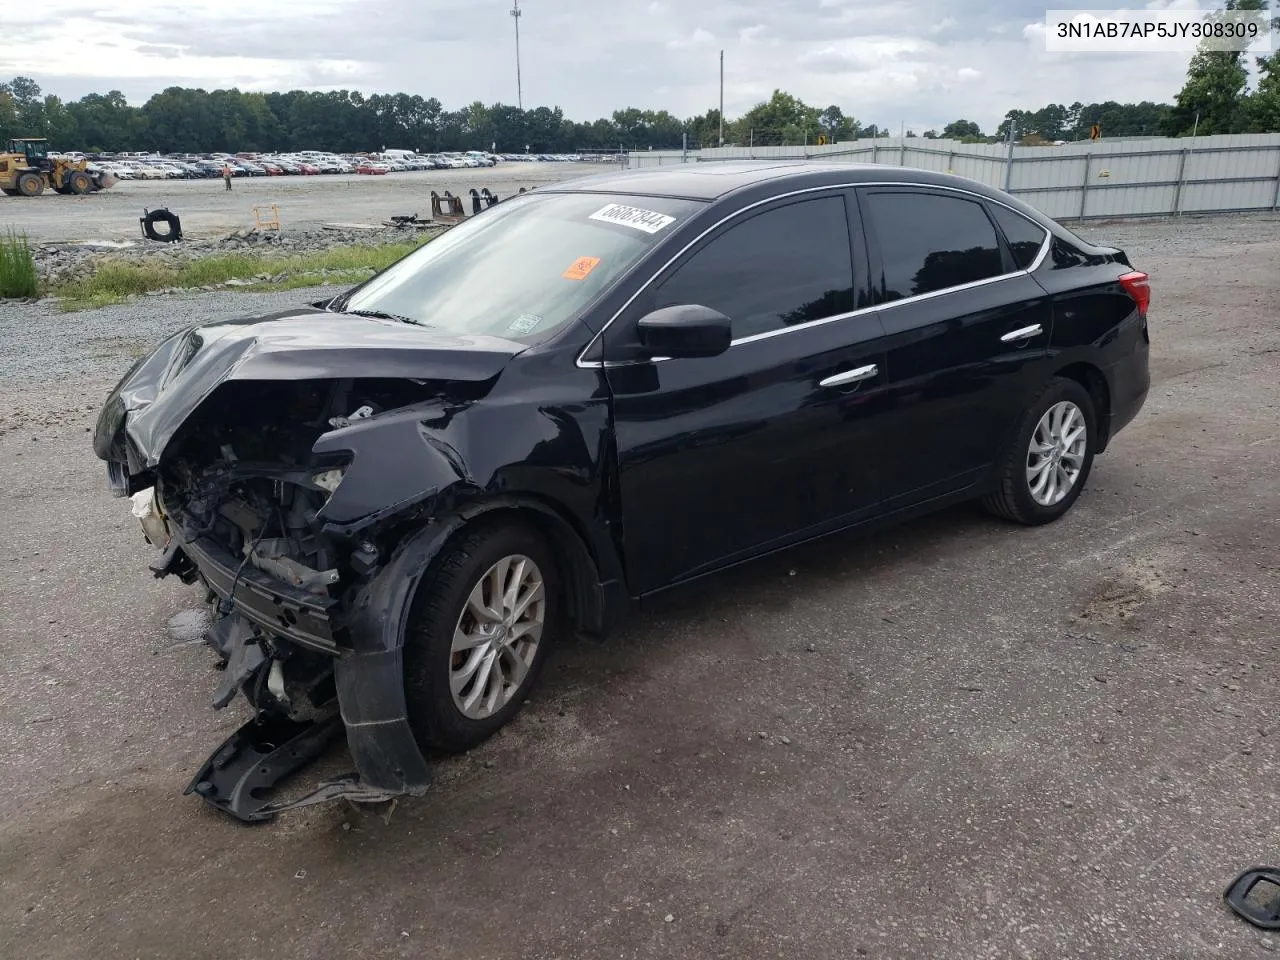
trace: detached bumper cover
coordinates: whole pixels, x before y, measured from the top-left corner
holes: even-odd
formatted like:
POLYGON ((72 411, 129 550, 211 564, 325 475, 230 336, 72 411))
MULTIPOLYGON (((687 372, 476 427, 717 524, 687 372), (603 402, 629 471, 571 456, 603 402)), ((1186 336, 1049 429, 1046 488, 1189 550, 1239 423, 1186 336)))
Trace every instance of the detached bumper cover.
POLYGON ((279 715, 250 721, 240 728, 211 755, 185 790, 185 795, 196 794, 220 811, 245 822, 253 822, 271 819, 280 809, 261 796, 297 770, 318 758, 341 730, 336 717, 320 722, 297 723, 279 715))

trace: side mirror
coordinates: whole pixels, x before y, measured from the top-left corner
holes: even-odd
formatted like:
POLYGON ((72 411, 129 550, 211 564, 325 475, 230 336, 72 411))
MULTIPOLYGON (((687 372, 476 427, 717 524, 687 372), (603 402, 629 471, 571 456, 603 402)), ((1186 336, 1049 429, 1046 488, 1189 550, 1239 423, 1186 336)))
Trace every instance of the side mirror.
POLYGON ((638 322, 639 341, 650 355, 675 358, 690 358, 715 356, 727 351, 732 339, 731 321, 727 316, 704 306, 694 304, 668 307, 656 310, 642 317, 638 322))

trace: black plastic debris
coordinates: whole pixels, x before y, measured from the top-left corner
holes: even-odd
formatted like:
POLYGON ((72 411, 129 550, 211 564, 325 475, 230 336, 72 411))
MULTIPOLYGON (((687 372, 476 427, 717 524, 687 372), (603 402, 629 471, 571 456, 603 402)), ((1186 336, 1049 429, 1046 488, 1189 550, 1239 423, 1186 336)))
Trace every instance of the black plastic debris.
POLYGON ((1224 892, 1224 900, 1232 910, 1252 925, 1265 930, 1280 930, 1280 869, 1256 866, 1241 873, 1224 892))
POLYGON ((265 715, 242 726, 209 758, 183 793, 187 795, 194 793, 219 810, 241 821, 254 822, 272 819, 279 810, 273 808, 269 792, 290 775, 319 757, 342 730, 341 718, 334 717, 318 722, 298 722, 281 715, 265 715))

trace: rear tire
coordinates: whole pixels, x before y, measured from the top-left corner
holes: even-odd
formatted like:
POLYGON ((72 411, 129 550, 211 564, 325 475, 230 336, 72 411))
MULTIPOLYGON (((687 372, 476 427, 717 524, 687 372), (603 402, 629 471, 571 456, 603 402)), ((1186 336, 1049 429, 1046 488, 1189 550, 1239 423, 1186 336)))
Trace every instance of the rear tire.
POLYGON ((422 748, 447 752, 466 751, 487 739, 514 717, 538 679, 562 615, 559 573, 553 552, 540 533, 523 523, 483 523, 458 535, 433 563, 418 588, 407 623, 404 650, 404 679, 410 724, 422 748))
POLYGON ((1091 470, 1097 437, 1096 414, 1090 393, 1077 382, 1064 378, 1053 378, 1024 414, 1013 437, 997 465, 997 490, 983 499, 983 505, 993 514, 1014 522, 1031 526, 1049 523, 1065 515, 1082 492, 1091 470))
POLYGON ((17 190, 20 195, 27 197, 33 197, 38 196, 44 192, 44 181, 42 177, 34 173, 24 173, 17 179, 17 190))

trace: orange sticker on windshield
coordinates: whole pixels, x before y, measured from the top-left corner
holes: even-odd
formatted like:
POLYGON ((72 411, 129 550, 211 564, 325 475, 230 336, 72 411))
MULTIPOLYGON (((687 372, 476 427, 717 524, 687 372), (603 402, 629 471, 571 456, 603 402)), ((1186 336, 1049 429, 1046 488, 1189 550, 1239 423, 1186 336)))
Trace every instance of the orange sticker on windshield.
POLYGON ((580 257, 561 275, 565 279, 579 281, 584 280, 601 261, 599 257, 580 257))

